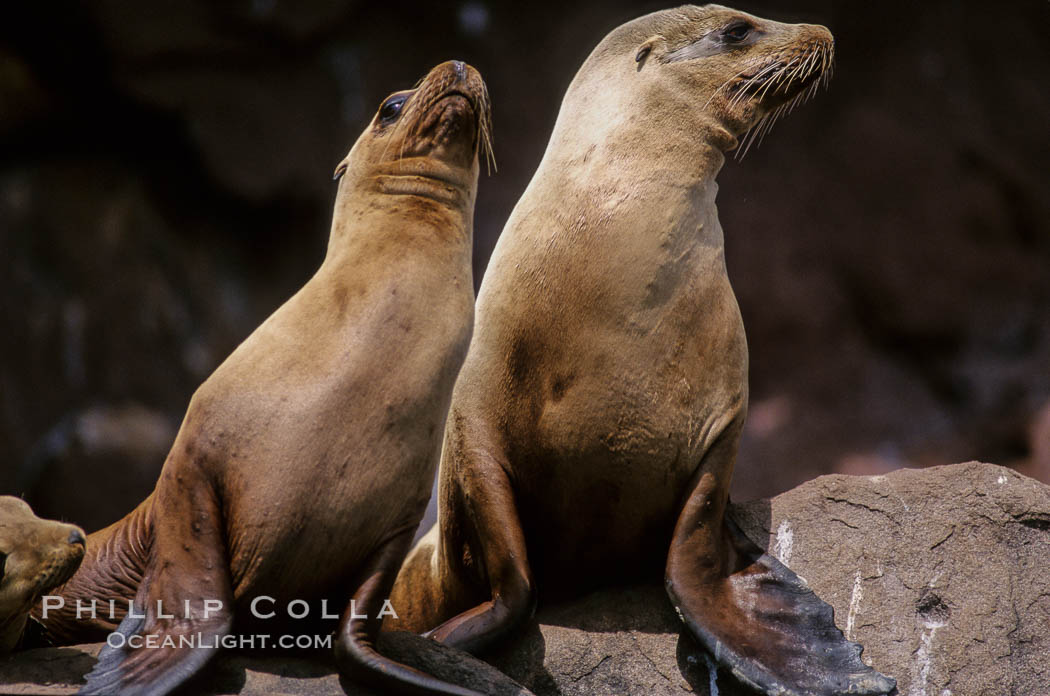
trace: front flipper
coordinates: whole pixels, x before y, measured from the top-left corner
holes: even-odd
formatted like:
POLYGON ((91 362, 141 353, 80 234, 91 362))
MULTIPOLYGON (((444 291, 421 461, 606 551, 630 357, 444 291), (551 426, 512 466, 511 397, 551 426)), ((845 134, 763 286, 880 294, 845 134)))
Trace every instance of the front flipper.
POLYGON ((518 513, 511 481, 499 460, 486 455, 480 447, 462 456, 471 458, 462 462, 457 483, 464 502, 461 522, 467 528, 465 537, 474 540, 473 549, 487 584, 490 598, 448 619, 426 634, 430 637, 454 648, 477 654, 509 636, 533 615, 538 601, 528 561, 524 532, 518 513))
POLYGON ((389 596, 399 569, 411 543, 415 528, 411 526, 389 540, 378 549, 369 560, 360 576, 362 581, 353 590, 351 603, 341 619, 336 644, 336 660, 341 672, 351 679, 359 679, 374 685, 389 693, 424 696, 438 695, 453 696, 482 696, 479 692, 451 684, 383 656, 376 650, 375 645, 384 614, 386 600, 389 596))
POLYGON ((818 598, 796 574, 748 540, 732 521, 723 516, 726 507, 712 481, 701 480, 678 520, 668 560, 666 583, 669 595, 691 633, 710 651, 720 665, 728 668, 740 681, 768 696, 872 696, 890 694, 896 682, 867 666, 860 660, 861 645, 848 641, 834 623, 833 608, 818 598))
POLYGON ((80 694, 159 695, 170 692, 198 672, 216 652, 223 637, 229 634, 232 620, 232 596, 217 495, 201 471, 183 468, 176 477, 166 467, 159 484, 155 502, 152 544, 143 578, 133 608, 110 637, 80 694))

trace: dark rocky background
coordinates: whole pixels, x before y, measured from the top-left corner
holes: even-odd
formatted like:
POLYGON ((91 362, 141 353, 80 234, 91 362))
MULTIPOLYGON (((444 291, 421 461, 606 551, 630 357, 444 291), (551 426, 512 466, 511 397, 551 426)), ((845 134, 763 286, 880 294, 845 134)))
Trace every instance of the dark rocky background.
MULTIPOLYGON (((561 95, 579 64, 597 41, 616 24, 664 4, 588 0, 574 3, 265 0, 65 1, 0 4, 0 493, 24 494, 42 516, 64 517, 93 529, 122 515, 150 489, 194 387, 269 313, 308 278, 323 256, 334 189, 329 176, 387 93, 410 85, 436 63, 456 57, 476 65, 491 85, 499 173, 481 181, 476 218, 476 281, 512 206, 542 155, 561 95)), ((752 415, 734 486, 738 499, 774 494, 823 472, 868 473, 972 459, 996 461, 1050 482, 1050 3, 1034 0, 995 5, 967 0, 921 3, 799 0, 742 7, 763 16, 827 24, 837 36, 838 66, 830 89, 781 124, 763 146, 723 171, 719 201, 730 271, 748 327, 752 359, 752 415)))

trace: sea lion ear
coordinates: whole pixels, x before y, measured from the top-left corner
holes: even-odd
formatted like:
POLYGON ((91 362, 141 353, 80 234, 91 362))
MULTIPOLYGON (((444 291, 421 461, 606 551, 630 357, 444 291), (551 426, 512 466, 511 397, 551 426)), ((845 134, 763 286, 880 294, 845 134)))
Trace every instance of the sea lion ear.
POLYGON ((348 166, 348 162, 344 159, 336 168, 333 175, 333 180, 338 181, 345 172, 348 166))
POLYGON ((635 54, 635 60, 640 70, 651 53, 654 49, 661 48, 665 45, 666 41, 662 35, 654 35, 640 44, 635 54))

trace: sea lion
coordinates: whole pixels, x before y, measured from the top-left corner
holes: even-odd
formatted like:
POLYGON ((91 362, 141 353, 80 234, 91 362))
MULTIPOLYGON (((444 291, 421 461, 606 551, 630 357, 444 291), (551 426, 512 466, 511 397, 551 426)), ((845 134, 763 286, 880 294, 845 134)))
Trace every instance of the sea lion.
POLYGON ((85 535, 78 526, 37 517, 26 502, 14 496, 0 496, 0 655, 15 649, 22 638, 31 610, 47 592, 69 579, 80 565, 85 549, 85 535))
POLYGON ((748 404, 748 355, 742 319, 727 274, 715 198, 724 155, 817 89, 832 63, 834 40, 825 27, 779 23, 709 4, 656 12, 618 27, 596 46, 569 86, 543 159, 496 244, 479 293, 474 338, 454 391, 439 472, 438 523, 410 552, 391 595, 400 615, 385 625, 423 632, 456 647, 477 652, 511 631, 531 614, 537 595, 573 595, 600 584, 647 577, 663 568, 668 594, 692 634, 743 681, 769 694, 886 694, 895 683, 866 666, 832 621, 831 609, 786 568, 756 548, 725 517, 730 480, 748 404))
POLYGON ((416 88, 391 94, 335 172, 339 182, 327 253, 316 275, 237 347, 194 394, 153 493, 125 519, 90 536, 84 566, 53 598, 46 618, 47 598, 39 613, 49 635, 56 643, 99 638, 113 630, 82 693, 166 694, 199 670, 235 630, 242 635, 299 630, 297 600, 305 601, 313 619, 322 611, 341 613, 335 645, 339 668, 393 691, 472 694, 382 657, 373 648, 388 593, 428 501, 453 384, 469 343, 473 321, 472 226, 480 153, 488 150, 491 110, 485 82, 472 67, 454 60, 435 67, 416 88), (100 600, 98 618, 76 617, 76 601, 100 600), (109 599, 117 600, 119 627, 106 611, 109 599))

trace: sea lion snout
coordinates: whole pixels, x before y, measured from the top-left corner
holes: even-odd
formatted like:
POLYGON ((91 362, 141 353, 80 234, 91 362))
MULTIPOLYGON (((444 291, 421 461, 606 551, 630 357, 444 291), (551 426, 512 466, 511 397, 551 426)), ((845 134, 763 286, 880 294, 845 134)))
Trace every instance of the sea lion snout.
POLYGON ((26 502, 13 496, 0 496, 0 654, 10 650, 18 643, 26 619, 32 606, 41 596, 70 578, 79 566, 85 554, 86 540, 79 527, 61 522, 37 517, 26 502))
MULTIPOLYGON (((479 72, 463 61, 449 60, 431 69, 415 88, 393 93, 382 102, 369 127, 335 170, 333 178, 337 180, 350 171, 355 179, 360 176, 373 177, 377 174, 431 177, 461 186, 475 174, 479 156, 491 159, 491 107, 487 87, 479 72), (435 177, 432 170, 436 167, 445 170, 435 177)), ((389 194, 391 187, 385 186, 379 189, 389 194)), ((415 183, 410 183, 409 188, 416 189, 415 183)), ((397 187, 402 193, 403 184, 397 187)))
POLYGON ((729 90, 734 94, 729 103, 751 101, 768 111, 798 99, 803 101, 829 80, 834 60, 835 39, 825 26, 804 24, 787 25, 766 21, 764 36, 756 42, 753 68, 740 72, 729 90))
POLYGON ((486 85, 477 70, 462 61, 451 60, 434 67, 421 84, 414 98, 419 115, 416 127, 405 150, 417 154, 437 156, 459 166, 469 166, 480 149, 487 149, 490 141, 491 123, 491 109, 486 85))

